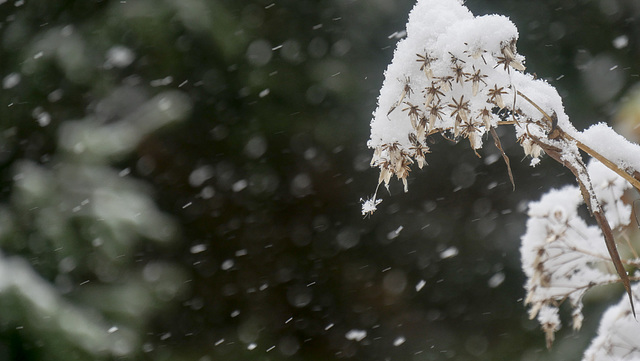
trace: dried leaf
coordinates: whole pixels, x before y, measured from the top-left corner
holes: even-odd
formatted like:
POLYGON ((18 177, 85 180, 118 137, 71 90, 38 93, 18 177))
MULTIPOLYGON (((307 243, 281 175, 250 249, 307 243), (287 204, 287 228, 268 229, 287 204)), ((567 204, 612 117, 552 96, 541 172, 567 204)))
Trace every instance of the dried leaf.
POLYGON ((628 295, 631 306, 631 311, 636 318, 636 316, 630 282, 628 275, 623 265, 619 255, 611 229, 600 207, 598 211, 592 212, 602 230, 605 240, 606 245, 616 270, 622 281, 625 289, 628 295))
POLYGON ((493 127, 490 127, 490 132, 494 140, 494 143, 501 153, 507 167, 508 173, 513 189, 514 192, 515 190, 515 184, 514 179, 510 165, 510 161, 508 157, 502 148, 500 140, 496 132, 493 127))

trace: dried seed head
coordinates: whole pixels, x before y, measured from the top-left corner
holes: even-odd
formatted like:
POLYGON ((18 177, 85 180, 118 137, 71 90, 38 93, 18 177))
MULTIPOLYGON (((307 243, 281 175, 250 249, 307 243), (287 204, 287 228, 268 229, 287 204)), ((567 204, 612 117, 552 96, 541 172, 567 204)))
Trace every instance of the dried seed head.
POLYGON ((451 76, 444 76, 440 77, 437 77, 438 80, 440 84, 440 88, 444 93, 451 91, 452 85, 454 78, 451 76))
POLYGON ((467 74, 467 77, 466 81, 471 81, 472 83, 472 93, 474 97, 477 95, 479 88, 480 83, 487 85, 485 81, 483 80, 488 76, 484 74, 481 74, 481 70, 476 70, 474 65, 473 67, 474 73, 470 74, 467 74))
POLYGON ((497 63, 504 66, 504 70, 509 71, 509 67, 513 67, 515 69, 520 71, 524 71, 526 67, 516 59, 515 40, 514 38, 512 41, 507 44, 502 44, 501 50, 502 56, 497 57, 498 61, 497 63))
POLYGON ((555 339, 555 332, 558 328, 558 325, 553 323, 546 323, 542 325, 542 328, 545 333, 546 344, 547 348, 551 348, 552 345, 555 339))
POLYGON ((459 114, 457 114, 454 123, 454 137, 458 137, 458 136, 460 133, 459 126, 462 121, 462 119, 459 114))
POLYGON ((459 116, 462 120, 466 121, 468 120, 469 106, 469 100, 465 101, 463 94, 458 101, 454 98, 452 98, 452 103, 449 103, 448 106, 453 109, 450 116, 459 116))
POLYGON ((419 107, 407 102, 404 103, 409 106, 408 107, 403 109, 403 111, 408 111, 408 115, 410 119, 413 129, 417 129, 418 125, 417 126, 419 115, 420 117, 419 111, 419 107))
POLYGON ((429 126, 427 130, 429 132, 435 128, 435 124, 437 119, 442 119, 443 109, 443 107, 440 102, 435 103, 437 104, 432 104, 428 107, 427 108, 429 115, 429 126))
POLYGON ((424 139, 426 135, 428 123, 428 120, 426 116, 422 115, 418 123, 417 135, 418 139, 424 139))
POLYGON ((488 90, 488 93, 489 101, 493 103, 499 107, 501 109, 505 108, 505 104, 502 97, 502 94, 507 94, 507 93, 504 89, 504 87, 498 87, 497 84, 494 84, 494 87, 488 90))
POLYGON ((464 79, 469 75, 468 73, 464 72, 462 64, 458 63, 455 63, 451 68, 453 71, 454 76, 456 83, 463 83, 464 79))
POLYGON ((442 96, 443 97, 444 97, 444 93, 440 90, 440 86, 435 83, 436 82, 431 82, 431 86, 426 88, 425 91, 426 95, 425 108, 426 106, 427 108, 436 97, 439 102, 442 96))
POLYGON ((474 122, 473 119, 470 119, 462 124, 462 133, 461 131, 462 136, 468 138, 472 149, 475 151, 477 149, 481 146, 481 142, 479 142, 479 124, 474 122))
POLYGON ((392 175, 392 172, 386 167, 388 166, 381 166, 378 184, 384 183, 387 188, 390 180, 392 175))
POLYGON ((427 53, 423 54, 425 55, 417 54, 416 54, 418 58, 417 61, 420 65, 420 70, 423 71, 428 80, 432 80, 430 79, 433 78, 433 72, 431 68, 431 63, 436 60, 438 59, 434 57, 432 57, 427 53))
POLYGON ((531 156, 533 158, 538 158, 542 155, 543 151, 541 147, 533 142, 530 138, 527 138, 522 141, 522 146, 525 153, 525 155, 531 156))
POLYGON ((486 129, 490 129, 491 127, 491 111, 485 107, 481 110, 479 115, 481 119, 484 124, 486 129))
POLYGON ((404 80, 397 79, 402 82, 403 82, 403 89, 398 100, 391 106, 387 113, 387 117, 388 116, 403 102, 405 97, 410 97, 413 92, 412 88, 411 87, 411 82, 410 77, 405 76, 404 80))
POLYGON ((582 324, 584 317, 582 313, 583 312, 576 312, 574 309, 574 311, 572 314, 572 325, 574 330, 576 331, 581 329, 582 324))

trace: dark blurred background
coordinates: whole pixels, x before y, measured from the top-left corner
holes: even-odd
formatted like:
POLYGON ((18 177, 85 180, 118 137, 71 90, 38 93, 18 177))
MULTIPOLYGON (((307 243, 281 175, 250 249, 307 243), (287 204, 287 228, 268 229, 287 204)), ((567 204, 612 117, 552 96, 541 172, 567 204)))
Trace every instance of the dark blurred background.
MULTIPOLYGON (((479 158, 465 145, 434 139, 428 167, 411 173, 407 195, 395 181, 373 217, 362 218, 359 201, 374 192, 379 172, 368 167, 372 152, 366 147, 370 119, 386 69, 414 0, 171 0, 73 1, 0 0, 0 360, 399 360, 578 360, 593 336, 602 310, 622 293, 617 288, 587 297, 583 331, 560 330, 554 349, 547 351, 536 321, 527 320, 518 248, 526 219, 526 204, 550 188, 574 182, 569 172, 548 158, 532 169, 509 131, 500 131, 502 143, 510 157, 517 189, 513 191, 499 151, 488 140, 479 158)), ((497 13, 509 16, 520 30, 519 52, 527 57, 527 70, 555 85, 565 100, 566 111, 579 130, 605 120, 637 142, 640 107, 636 86, 640 72, 640 4, 634 0, 546 0, 542 1, 466 0, 466 5, 477 15, 497 13)))

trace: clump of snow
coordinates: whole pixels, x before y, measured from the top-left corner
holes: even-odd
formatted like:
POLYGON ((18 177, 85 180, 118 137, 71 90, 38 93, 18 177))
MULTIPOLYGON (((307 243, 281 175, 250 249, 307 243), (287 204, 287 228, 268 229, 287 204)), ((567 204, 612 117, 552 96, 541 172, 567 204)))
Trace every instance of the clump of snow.
POLYGON ((365 216, 372 214, 377 210, 377 205, 381 203, 383 201, 380 199, 375 199, 375 194, 372 198, 364 200, 360 200, 362 201, 362 215, 365 216))
POLYGON ((631 184, 626 181, 621 177, 598 161, 592 160, 588 166, 588 171, 590 175, 592 184, 597 197, 602 205, 606 216, 612 229, 623 227, 629 225, 631 221, 631 206, 622 201, 622 196, 627 189, 631 188, 631 184))
POLYGON ((616 132, 605 123, 599 123, 592 126, 576 136, 576 138, 591 148, 617 165, 624 170, 632 169, 640 172, 640 145, 631 142, 616 132))

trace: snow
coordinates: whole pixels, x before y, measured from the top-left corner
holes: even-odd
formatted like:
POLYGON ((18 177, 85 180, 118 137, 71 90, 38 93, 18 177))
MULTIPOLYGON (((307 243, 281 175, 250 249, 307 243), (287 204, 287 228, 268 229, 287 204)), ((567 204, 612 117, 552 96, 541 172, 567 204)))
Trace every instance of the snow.
POLYGON ((367 335, 367 331, 359 329, 350 329, 345 335, 345 339, 350 340, 356 341, 358 342, 363 340, 367 335))
POLYGON ((505 278, 505 274, 503 272, 499 272, 497 273, 496 273, 489 279, 487 283, 490 288, 494 288, 498 287, 504 282, 505 278))
MULTIPOLYGON (((606 261, 609 257, 600 230, 595 226, 588 226, 577 214, 578 207, 582 202, 579 189, 573 185, 557 190, 553 190, 545 194, 540 201, 531 203, 529 207, 527 229, 522 238, 521 254, 523 268, 528 279, 526 287, 528 294, 526 303, 534 304, 532 311, 541 303, 545 303, 549 300, 561 300, 571 294, 572 300, 578 303, 583 293, 581 289, 592 282, 597 283, 601 282, 605 283, 616 278, 593 267, 592 263, 606 261)), ((535 317, 535 311, 530 315, 535 317)))
POLYGON ((442 251, 441 251, 439 255, 441 259, 445 259, 454 257, 458 255, 459 251, 455 246, 451 246, 442 251))
POLYGON ((405 343, 406 339, 404 336, 399 336, 395 338, 393 342, 393 346, 397 347, 400 346, 405 343))
POLYGON ((362 202, 362 215, 364 216, 372 214, 377 210, 377 205, 378 205, 383 201, 380 199, 375 199, 375 194, 374 197, 365 200, 361 200, 362 202))
POLYGON ((121 45, 117 45, 110 48, 107 52, 106 57, 105 68, 109 69, 113 67, 120 68, 124 68, 130 65, 135 59, 135 55, 132 50, 127 47, 121 45))
POLYGON ((200 253, 206 251, 207 247, 205 244, 195 244, 197 245, 193 245, 190 249, 190 253, 195 254, 200 253))
POLYGON ((625 170, 630 168, 634 170, 640 170, 640 146, 627 140, 627 139, 617 133, 605 123, 599 123, 592 126, 576 136, 577 139, 616 164, 621 168, 625 170))
POLYGON ((234 267, 235 263, 235 261, 231 259, 228 259, 224 261, 223 262, 221 265, 221 269, 225 271, 229 270, 234 267))
POLYGON ((615 38, 612 43, 615 48, 618 49, 622 49, 628 46, 629 40, 628 36, 624 35, 622 35, 615 38))
POLYGON ((249 186, 248 181, 244 179, 242 179, 233 183, 232 188, 233 192, 239 192, 243 190, 249 186))
POLYGON ((3 78, 2 85, 3 89, 10 89, 16 86, 20 83, 21 79, 21 75, 18 73, 13 72, 7 75, 3 78))
MULTIPOLYGON (((584 355, 583 361, 611 360, 612 361, 627 361, 640 359, 640 338, 637 337, 638 331, 638 322, 632 314, 629 301, 625 294, 619 303, 609 308, 602 317, 597 336, 586 351, 584 355)), ((640 284, 636 284, 632 289, 635 304, 640 303, 640 284)))
POLYGON ((400 233, 404 228, 403 226, 399 226, 399 227, 392 231, 387 234, 387 239, 390 240, 394 239, 398 237, 400 233))
POLYGON ((198 187, 202 185, 214 175, 214 170, 212 166, 208 165, 204 165, 196 168, 190 173, 189 178, 189 182, 190 186, 194 187, 198 187))

